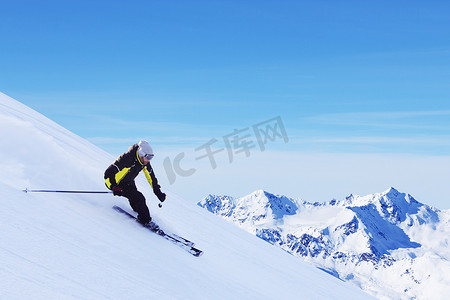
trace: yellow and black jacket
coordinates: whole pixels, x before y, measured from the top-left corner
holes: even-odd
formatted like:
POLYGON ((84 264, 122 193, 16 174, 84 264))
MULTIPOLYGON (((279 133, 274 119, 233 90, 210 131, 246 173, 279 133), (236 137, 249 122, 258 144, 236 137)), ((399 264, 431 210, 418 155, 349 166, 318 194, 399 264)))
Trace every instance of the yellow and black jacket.
POLYGON ((160 187, 152 169, 150 163, 143 165, 139 158, 138 153, 138 145, 136 144, 129 148, 127 152, 118 157, 116 161, 107 168, 104 175, 106 186, 110 189, 116 186, 125 187, 132 182, 134 185, 134 180, 141 170, 144 170, 144 173, 153 190, 155 194, 158 198, 161 193, 160 187))

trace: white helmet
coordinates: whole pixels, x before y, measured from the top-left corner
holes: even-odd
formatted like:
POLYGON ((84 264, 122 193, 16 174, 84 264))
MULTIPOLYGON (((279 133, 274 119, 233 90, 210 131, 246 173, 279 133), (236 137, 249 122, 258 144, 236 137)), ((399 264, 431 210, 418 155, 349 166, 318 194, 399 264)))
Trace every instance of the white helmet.
POLYGON ((138 149, 138 155, 146 158, 149 160, 153 158, 154 155, 153 150, 149 143, 147 141, 143 140, 141 140, 138 144, 139 148, 138 149))

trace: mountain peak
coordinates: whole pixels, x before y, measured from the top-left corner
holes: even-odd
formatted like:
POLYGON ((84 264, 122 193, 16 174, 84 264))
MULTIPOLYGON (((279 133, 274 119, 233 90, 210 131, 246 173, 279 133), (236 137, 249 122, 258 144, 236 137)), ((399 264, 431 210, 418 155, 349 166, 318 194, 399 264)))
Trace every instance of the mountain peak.
POLYGON ((414 199, 411 195, 404 193, 403 193, 392 187, 391 188, 387 190, 380 194, 375 194, 374 198, 381 202, 390 203, 390 204, 400 206, 405 208, 418 205, 422 206, 423 204, 414 199))
POLYGON ((229 196, 222 196, 212 195, 210 194, 201 201, 197 205, 206 209, 212 213, 217 214, 219 213, 225 216, 228 216, 235 207, 236 207, 235 202, 233 197, 229 196))
POLYGON ((349 208, 363 207, 367 208, 371 206, 375 207, 379 214, 393 224, 404 222, 405 220, 409 220, 408 224, 424 222, 436 222, 437 220, 436 212, 437 210, 419 202, 410 195, 399 191, 393 187, 392 187, 381 193, 370 194, 365 196, 357 196, 351 195, 345 198, 344 204, 349 208), (421 221, 413 221, 410 216, 419 214, 417 213, 421 212, 422 217, 421 221))
MULTIPOLYGON (((297 211, 298 207, 294 200, 281 195, 276 195, 266 191, 262 190, 258 190, 251 194, 250 195, 250 199, 257 200, 255 203, 260 206, 263 205, 267 212, 272 214, 276 219, 284 218, 284 215, 292 215, 297 211)), ((251 202, 250 205, 254 205, 251 202)), ((240 199, 247 198, 244 197, 240 199)))
POLYGON ((270 194, 270 193, 262 189, 258 189, 260 190, 256 190, 249 194, 248 196, 263 197, 267 195, 265 194, 270 194))
POLYGON ((394 187, 390 187, 390 188, 383 192, 383 194, 390 194, 397 195, 401 193, 396 189, 394 187))
POLYGON ((225 218, 229 218, 241 224, 245 223, 258 224, 274 219, 278 220, 283 218, 286 215, 291 215, 295 214, 298 208, 295 200, 288 198, 284 196, 276 195, 261 189, 243 197, 234 199, 234 198, 227 196, 220 196, 210 195, 198 203, 198 205, 213 213, 220 215, 225 218))

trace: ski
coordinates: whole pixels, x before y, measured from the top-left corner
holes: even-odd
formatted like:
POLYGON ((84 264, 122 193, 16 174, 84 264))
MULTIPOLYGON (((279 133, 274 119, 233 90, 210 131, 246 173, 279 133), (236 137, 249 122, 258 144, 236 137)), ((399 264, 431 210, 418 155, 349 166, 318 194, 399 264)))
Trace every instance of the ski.
MULTIPOLYGON (((158 225, 157 225, 153 222, 151 222, 151 225, 147 226, 141 225, 150 230, 160 235, 166 235, 171 237, 171 238, 176 240, 190 247, 194 247, 195 244, 191 241, 172 233, 167 233, 160 229, 158 225)), ((116 206, 112 207, 117 211, 122 213, 126 215, 131 218, 136 220, 136 217, 131 214, 120 207, 116 206)))
MULTIPOLYGON (((142 225, 141 223, 137 222, 137 223, 155 233, 177 245, 191 254, 197 257, 201 256, 204 252, 194 247, 194 243, 188 240, 177 235, 173 234, 166 233, 157 226, 154 222, 149 226, 142 225)), ((125 210, 118 206, 113 206, 113 209, 120 213, 124 214, 128 217, 137 221, 137 218, 125 210)))
POLYGON ((180 236, 176 234, 172 233, 169 234, 174 237, 174 238, 187 245, 187 246, 194 247, 195 245, 195 243, 180 236))

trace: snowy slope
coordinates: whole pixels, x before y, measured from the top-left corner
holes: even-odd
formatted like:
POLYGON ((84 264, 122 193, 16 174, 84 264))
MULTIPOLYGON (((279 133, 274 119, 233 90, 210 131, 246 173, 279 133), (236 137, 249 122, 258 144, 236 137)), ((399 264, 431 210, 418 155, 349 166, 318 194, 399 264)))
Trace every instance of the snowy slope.
POLYGON ((199 206, 232 222, 256 236, 324 269, 338 277, 351 282, 379 298, 388 299, 446 299, 450 293, 450 252, 449 248, 450 234, 450 211, 440 211, 419 202, 409 195, 391 188, 384 192, 365 196, 351 195, 340 201, 333 200, 327 203, 310 203, 272 194, 261 190, 244 197, 235 199, 228 196, 217 196, 211 195, 199 202, 199 206))
POLYGON ((194 241, 206 253, 200 258, 194 257, 156 235, 149 232, 110 208, 113 204, 128 208, 126 199, 109 195, 50 194, 44 193, 25 194, 21 190, 25 188, 105 190, 102 171, 113 161, 113 157, 22 104, 0 93, 0 203, 0 299, 256 299, 295 299, 301 295, 305 299, 363 299, 371 297, 358 289, 274 247, 164 189, 169 195, 161 210, 144 179, 140 177, 137 183, 146 196, 153 218, 166 230, 173 231, 194 241))

